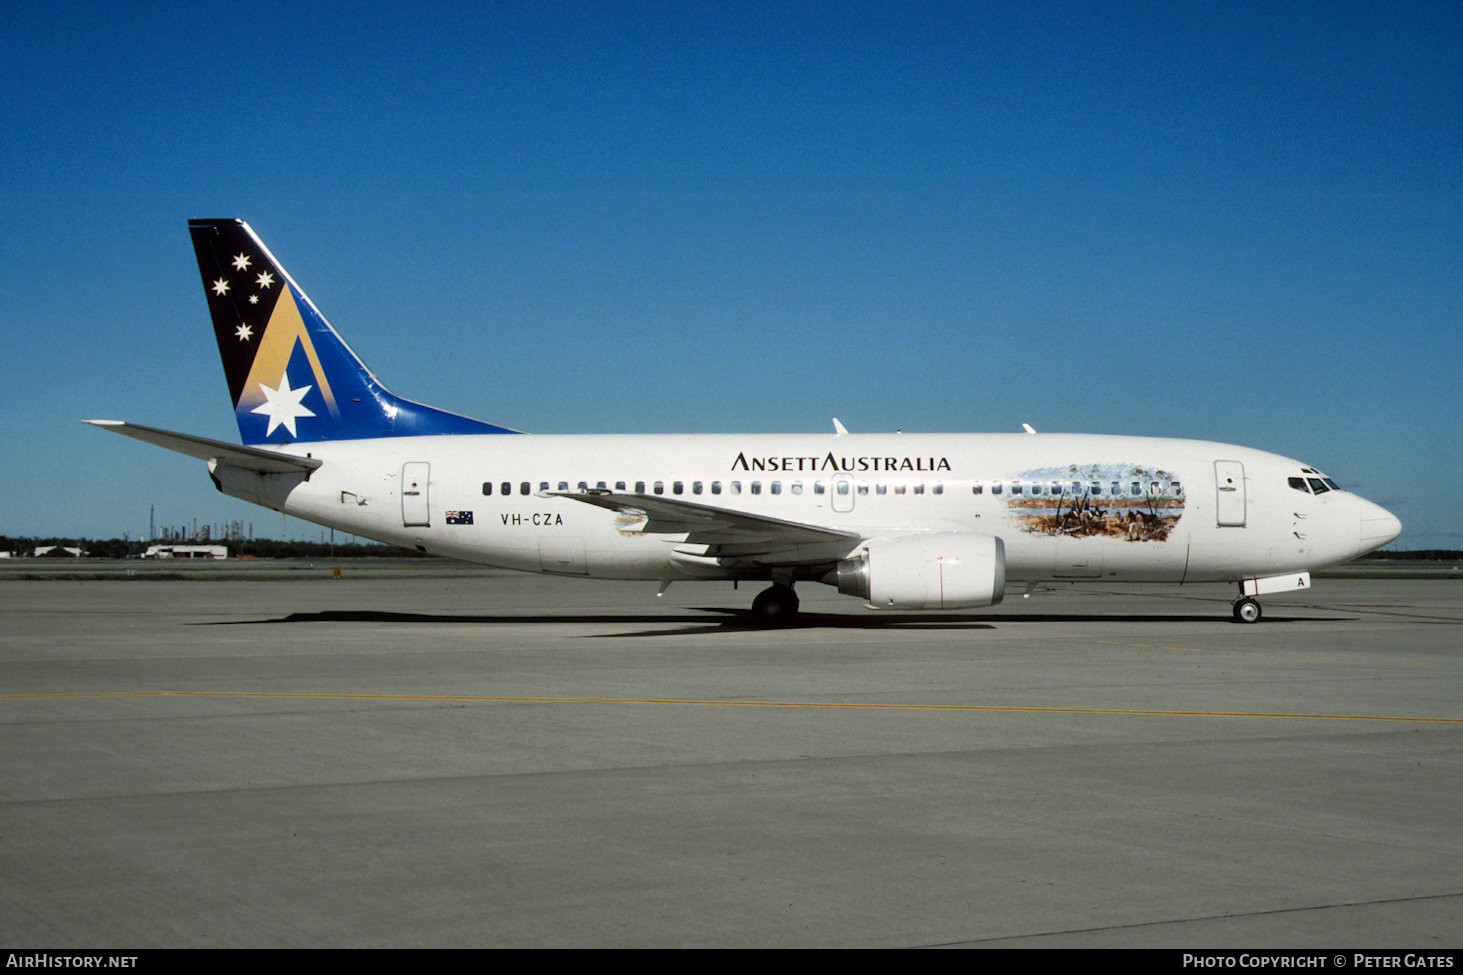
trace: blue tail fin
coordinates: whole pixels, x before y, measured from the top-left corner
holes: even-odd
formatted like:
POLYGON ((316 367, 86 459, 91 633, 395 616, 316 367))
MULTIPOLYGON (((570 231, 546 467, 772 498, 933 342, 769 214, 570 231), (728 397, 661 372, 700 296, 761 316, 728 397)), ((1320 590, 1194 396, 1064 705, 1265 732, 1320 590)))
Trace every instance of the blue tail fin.
POLYGON ((254 444, 448 434, 481 434, 517 432, 400 398, 385 389, 345 343, 243 220, 190 220, 190 230, 243 444, 254 444))

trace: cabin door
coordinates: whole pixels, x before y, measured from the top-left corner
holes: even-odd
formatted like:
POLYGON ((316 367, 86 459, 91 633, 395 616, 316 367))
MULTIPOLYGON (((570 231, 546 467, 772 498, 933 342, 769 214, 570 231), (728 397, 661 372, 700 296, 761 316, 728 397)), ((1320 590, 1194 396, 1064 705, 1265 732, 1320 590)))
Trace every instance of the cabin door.
POLYGON ((1216 485, 1217 495, 1216 508, 1217 524, 1222 527, 1243 527, 1246 523, 1246 495, 1244 469, 1241 462, 1220 460, 1215 462, 1216 485))

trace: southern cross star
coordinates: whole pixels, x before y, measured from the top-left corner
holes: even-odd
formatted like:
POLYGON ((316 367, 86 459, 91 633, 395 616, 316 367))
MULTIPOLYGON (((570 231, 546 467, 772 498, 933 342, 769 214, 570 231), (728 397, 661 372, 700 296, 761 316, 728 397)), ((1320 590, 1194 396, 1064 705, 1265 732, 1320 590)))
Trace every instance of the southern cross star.
POLYGON ((259 385, 266 398, 266 402, 254 408, 251 412, 267 416, 269 421, 265 437, 269 436, 281 425, 285 426, 292 438, 297 436, 295 420, 302 417, 315 417, 314 413, 302 405, 302 399, 313 386, 306 385, 298 389, 291 389, 287 375, 282 375, 279 388, 271 388, 261 382, 259 385))

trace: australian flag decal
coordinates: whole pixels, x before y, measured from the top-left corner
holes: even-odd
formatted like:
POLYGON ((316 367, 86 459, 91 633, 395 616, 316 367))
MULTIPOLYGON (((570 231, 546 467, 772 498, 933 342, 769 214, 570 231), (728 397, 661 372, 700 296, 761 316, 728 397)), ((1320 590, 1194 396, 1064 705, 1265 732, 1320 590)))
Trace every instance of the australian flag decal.
POLYGON ((473 525, 473 512, 469 510, 463 511, 447 511, 445 514, 445 522, 449 525, 473 525))

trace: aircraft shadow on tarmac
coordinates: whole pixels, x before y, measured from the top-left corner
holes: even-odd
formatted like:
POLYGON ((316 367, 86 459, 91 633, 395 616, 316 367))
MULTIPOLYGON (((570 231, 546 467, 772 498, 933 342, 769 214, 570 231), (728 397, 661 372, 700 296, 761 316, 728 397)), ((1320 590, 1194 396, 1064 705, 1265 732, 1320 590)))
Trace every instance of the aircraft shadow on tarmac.
MULTIPOLYGON (((655 629, 605 634, 616 636, 660 636, 684 634, 815 629, 875 630, 896 629, 993 629, 1002 625, 1025 623, 1210 623, 1232 625, 1226 617, 1208 613, 1184 614, 1153 614, 1031 613, 991 615, 939 615, 919 613, 837 614, 803 612, 787 623, 768 625, 739 608, 709 607, 671 614, 453 614, 414 613, 373 610, 330 610, 292 613, 282 618, 211 622, 198 625, 223 625, 361 623, 425 625, 459 624, 484 625, 654 625, 655 629)), ((1321 621, 1316 618, 1267 615, 1263 625, 1321 621)))

